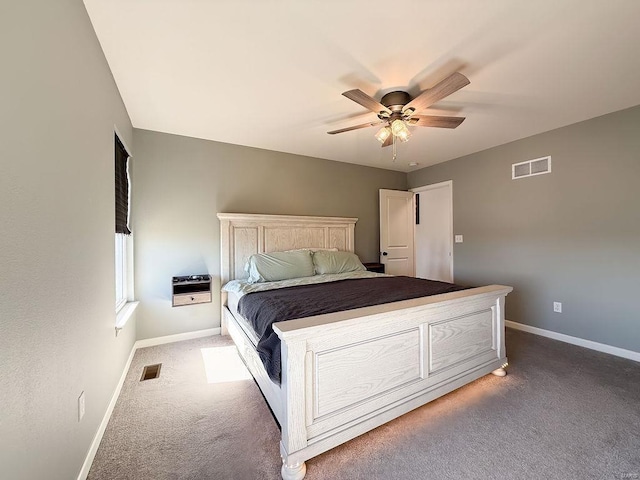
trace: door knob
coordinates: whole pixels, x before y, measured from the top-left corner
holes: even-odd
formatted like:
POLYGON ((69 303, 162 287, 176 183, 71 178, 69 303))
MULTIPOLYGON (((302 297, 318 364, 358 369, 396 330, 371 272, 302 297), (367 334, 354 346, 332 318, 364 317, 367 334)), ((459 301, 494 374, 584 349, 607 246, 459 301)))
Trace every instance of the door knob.
POLYGON ((384 256, 387 256, 389 254, 386 252, 382 252, 383 257, 384 256))

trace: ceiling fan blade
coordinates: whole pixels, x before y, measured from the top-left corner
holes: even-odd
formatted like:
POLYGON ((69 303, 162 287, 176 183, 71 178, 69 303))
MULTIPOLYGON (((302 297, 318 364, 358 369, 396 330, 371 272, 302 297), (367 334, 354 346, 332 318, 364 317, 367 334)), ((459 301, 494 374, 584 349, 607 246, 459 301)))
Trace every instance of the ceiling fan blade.
POLYGON ((386 121, 373 121, 375 122, 371 122, 354 126, 348 127, 341 129, 336 130, 327 132, 329 134, 336 134, 345 132, 358 129, 374 126, 384 123, 386 123, 386 121))
POLYGON ((365 93, 358 89, 347 91, 342 94, 342 95, 376 113, 385 112, 391 115, 391 111, 386 107, 365 93))
POLYGON ((465 119, 465 117, 437 116, 432 116, 414 115, 407 121, 408 125, 429 127, 452 128, 452 129, 458 127, 465 119))
POLYGON ((410 113, 408 112, 411 108, 413 112, 419 112, 423 110, 442 99, 452 94, 470 83, 467 77, 458 72, 454 73, 431 88, 426 90, 406 105, 403 109, 403 113, 410 113))
POLYGON ((383 148, 388 146, 392 145, 393 141, 393 135, 389 135, 389 136, 382 145, 381 147, 383 148))

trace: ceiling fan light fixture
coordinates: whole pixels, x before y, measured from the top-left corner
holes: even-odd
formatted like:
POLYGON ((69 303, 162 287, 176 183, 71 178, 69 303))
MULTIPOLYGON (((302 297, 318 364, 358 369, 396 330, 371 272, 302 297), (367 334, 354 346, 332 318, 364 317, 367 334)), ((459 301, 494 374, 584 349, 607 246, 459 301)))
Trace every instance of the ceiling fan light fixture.
POLYGON ((411 134, 406 124, 403 120, 397 119, 392 122, 391 127, 392 132, 400 141, 406 142, 409 138, 411 134))
POLYGON ((406 142, 408 141, 410 136, 411 136, 411 134, 408 129, 406 132, 402 132, 401 134, 397 136, 401 142, 406 142))
POLYGON ((402 120, 397 119, 392 122, 391 127, 392 133, 397 136, 399 135, 399 134, 406 126, 402 120))
POLYGON ((394 120, 391 124, 391 130, 396 137, 398 137, 404 133, 409 131, 406 124, 401 120, 394 120))
POLYGON ((385 142, 389 137, 392 133, 391 129, 390 128, 386 126, 382 128, 375 134, 375 138, 382 144, 386 143, 385 142))

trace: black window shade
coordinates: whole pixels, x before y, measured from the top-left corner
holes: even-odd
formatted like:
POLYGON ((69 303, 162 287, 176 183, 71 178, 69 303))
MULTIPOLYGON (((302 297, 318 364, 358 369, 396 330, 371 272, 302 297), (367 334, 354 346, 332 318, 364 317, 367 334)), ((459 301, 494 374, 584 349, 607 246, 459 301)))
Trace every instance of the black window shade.
POLYGON ((119 233, 127 235, 132 234, 128 227, 129 195, 129 182, 127 170, 127 163, 129 156, 123 145, 116 135, 115 138, 115 233, 119 233))

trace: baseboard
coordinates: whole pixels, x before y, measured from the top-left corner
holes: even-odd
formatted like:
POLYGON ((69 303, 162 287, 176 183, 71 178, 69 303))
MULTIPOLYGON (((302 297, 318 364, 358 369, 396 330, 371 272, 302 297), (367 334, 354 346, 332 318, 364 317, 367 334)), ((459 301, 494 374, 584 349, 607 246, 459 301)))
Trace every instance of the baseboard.
POLYGON ((196 331, 158 337, 140 340, 136 341, 135 346, 136 349, 176 342, 215 335, 220 335, 221 331, 220 327, 214 328, 196 331))
POLYGON ((568 343, 609 354, 639 362, 640 362, 640 352, 637 352, 616 347, 555 332, 527 325, 507 320, 505 320, 506 326, 512 328, 568 343))
POLYGON ((221 327, 202 330, 135 341, 119 381, 103 418, 95 435, 78 477, 78 480, 85 480, 88 474, 109 421, 114 408, 122 388, 127 374, 134 356, 137 349, 158 345, 215 335, 221 334, 221 327))
POLYGON ((134 343, 118 383, 105 413, 92 442, 80 472, 78 476, 78 480, 85 480, 88 475, 90 469, 107 426, 116 403, 124 383, 127 374, 137 348, 134 343))

